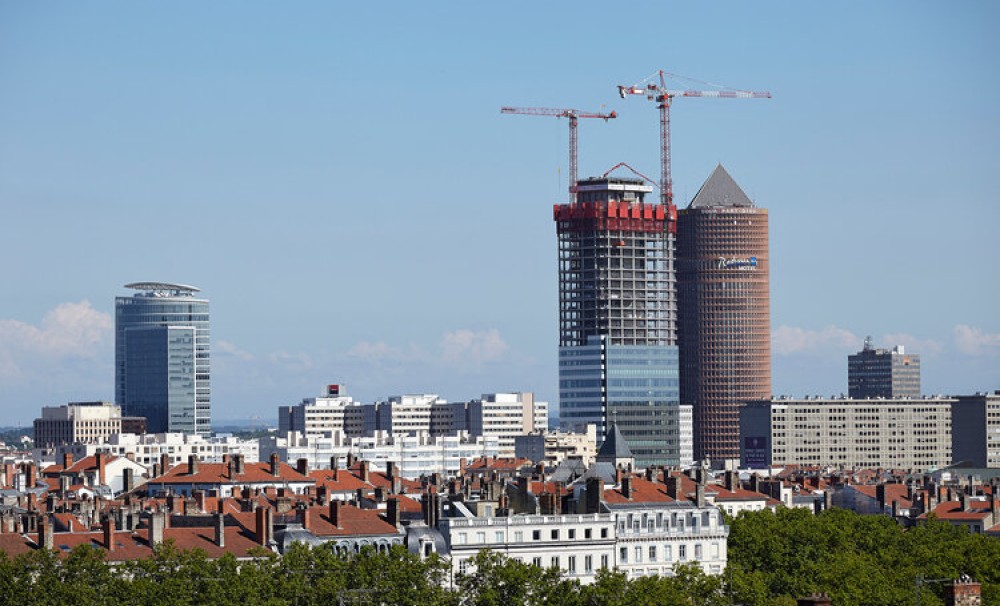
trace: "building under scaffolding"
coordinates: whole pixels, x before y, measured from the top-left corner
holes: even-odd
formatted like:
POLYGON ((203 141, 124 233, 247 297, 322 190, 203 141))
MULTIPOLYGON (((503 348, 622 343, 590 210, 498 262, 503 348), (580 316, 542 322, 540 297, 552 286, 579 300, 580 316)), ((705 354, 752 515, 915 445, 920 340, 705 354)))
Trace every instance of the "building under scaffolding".
POLYGON ((690 432, 686 430, 682 441, 676 333, 676 294, 674 270, 674 236, 669 232, 665 206, 644 201, 653 188, 639 179, 606 177, 579 181, 575 203, 554 206, 559 252, 560 351, 560 422, 565 428, 579 430, 589 423, 598 425, 598 441, 615 421, 635 456, 637 466, 683 464, 690 459, 690 432))

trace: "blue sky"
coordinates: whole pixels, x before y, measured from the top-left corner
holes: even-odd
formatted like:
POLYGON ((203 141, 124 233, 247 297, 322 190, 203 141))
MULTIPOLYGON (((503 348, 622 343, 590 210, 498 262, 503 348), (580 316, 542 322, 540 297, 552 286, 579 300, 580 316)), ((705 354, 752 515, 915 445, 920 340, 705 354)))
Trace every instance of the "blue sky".
POLYGON ((642 99, 619 100, 614 85, 637 82, 660 68, 711 82, 774 92, 769 101, 680 99, 672 111, 675 197, 683 206, 720 161, 756 202, 770 210, 775 394, 828 394, 846 391, 846 359, 870 333, 878 345, 904 344, 922 356, 924 392, 961 393, 1000 388, 1000 241, 995 180, 1000 166, 1000 41, 992 30, 1000 20, 1000 5, 992 2, 770 3, 722 2, 374 3, 178 2, 5 2, 0 10, 0 424, 31 422, 42 405, 113 397, 113 301, 127 281, 158 280, 196 284, 212 302, 214 417, 274 417, 277 406, 318 394, 323 384, 340 381, 365 401, 403 392, 434 392, 454 401, 497 390, 529 390, 556 401, 556 281, 552 203, 566 200, 567 126, 564 120, 498 114, 501 105, 617 110, 614 122, 581 122, 580 175, 598 175, 621 160, 654 177, 658 171, 657 112, 642 99))

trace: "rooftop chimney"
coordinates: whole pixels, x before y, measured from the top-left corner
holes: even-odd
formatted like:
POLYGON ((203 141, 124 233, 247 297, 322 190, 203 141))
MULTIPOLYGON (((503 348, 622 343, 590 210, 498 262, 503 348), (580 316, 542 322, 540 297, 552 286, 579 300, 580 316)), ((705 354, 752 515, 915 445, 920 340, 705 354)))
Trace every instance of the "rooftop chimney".
POLYGON ((343 502, 338 499, 334 499, 330 501, 329 510, 329 516, 331 524, 338 528, 342 528, 342 519, 341 510, 343 506, 343 502))
POLYGON ((54 526, 52 518, 49 514, 39 516, 38 525, 39 543, 42 548, 50 551, 54 549, 54 526))
POLYGON ((72 467, 74 458, 72 452, 64 452, 63 457, 63 469, 66 470, 72 467))
POLYGON ((680 476, 668 475, 665 479, 666 489, 667 495, 676 500, 682 499, 684 498, 681 487, 682 483, 680 476))
POLYGON ((123 490, 126 492, 131 492, 135 487, 135 473, 133 468, 129 467, 125 467, 123 470, 123 490))
POLYGON ((189 475, 196 475, 199 471, 199 459, 196 454, 192 454, 188 456, 189 475))
POLYGON ((115 547, 114 543, 115 523, 113 516, 107 515, 104 520, 103 529, 104 541, 106 549, 110 552, 114 551, 115 547))
POLYGON ((396 497, 391 497, 387 500, 386 519, 388 523, 394 526, 398 529, 401 523, 400 514, 401 513, 399 503, 399 499, 396 497))
POLYGON ((166 474, 170 468, 170 458, 168 453, 162 453, 160 457, 160 469, 162 474, 166 474))
POLYGON ((164 531, 166 524, 166 513, 162 511, 157 511, 152 513, 149 521, 148 536, 147 541, 152 548, 159 545, 164 541, 164 531))
POLYGON ((621 480, 621 487, 622 493, 626 498, 631 500, 633 492, 632 479, 631 475, 625 475, 621 480))
POLYGON ((255 517, 256 527, 255 525, 257 543, 265 547, 269 546, 271 540, 271 536, 273 519, 272 509, 268 507, 256 508, 255 517))
POLYGON ((308 460, 304 458, 298 458, 296 465, 296 471, 301 475, 308 475, 308 460))
POLYGON ((279 457, 277 453, 272 453, 270 456, 270 474, 275 477, 280 477, 280 461, 279 457))
POLYGON ((361 461, 359 464, 359 474, 362 481, 366 482, 370 482, 369 471, 369 461, 361 461))
POLYGON ((236 475, 241 475, 245 474, 245 460, 243 454, 235 454, 232 458, 234 465, 234 471, 236 475))
POLYGON ((225 548, 225 515, 221 511, 214 514, 215 544, 220 547, 225 548))

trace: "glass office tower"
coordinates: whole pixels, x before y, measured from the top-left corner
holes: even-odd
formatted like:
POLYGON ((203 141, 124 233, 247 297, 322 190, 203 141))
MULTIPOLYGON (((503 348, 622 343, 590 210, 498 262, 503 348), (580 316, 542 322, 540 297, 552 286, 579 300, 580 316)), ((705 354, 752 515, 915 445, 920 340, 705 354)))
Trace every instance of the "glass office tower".
POLYGON ((576 202, 554 206, 559 246, 560 347, 559 351, 560 423, 567 429, 580 430, 589 422, 597 425, 599 443, 614 422, 625 438, 638 466, 681 464, 681 445, 676 308, 673 262, 673 240, 664 206, 643 201, 652 188, 639 179, 601 178, 578 181, 576 202))
POLYGON ((146 420, 149 433, 172 432, 206 435, 211 433, 209 300, 194 298, 198 288, 177 284, 150 282, 139 282, 124 286, 138 291, 132 297, 116 297, 116 340, 115 344, 116 402, 121 405, 126 416, 143 416, 146 420))

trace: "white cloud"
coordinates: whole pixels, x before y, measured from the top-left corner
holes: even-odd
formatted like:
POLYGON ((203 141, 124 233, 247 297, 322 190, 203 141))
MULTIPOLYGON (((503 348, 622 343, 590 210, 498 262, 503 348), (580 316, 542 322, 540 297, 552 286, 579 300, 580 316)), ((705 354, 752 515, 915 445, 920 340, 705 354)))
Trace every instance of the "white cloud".
POLYGON ((832 349, 839 350, 847 349, 853 352, 861 347, 863 340, 848 330, 834 326, 828 326, 820 330, 809 330, 798 327, 780 326, 772 332, 772 348, 774 353, 778 355, 784 355, 810 353, 822 353, 832 349))
POLYGON ((98 354, 100 346, 111 336, 113 324, 111 315, 93 309, 87 300, 76 303, 63 303, 47 313, 39 326, 33 325, 12 319, 0 320, 0 351, 9 352, 31 352, 49 356, 68 357, 92 357, 98 354))
POLYGON ((978 328, 969 326, 964 324, 958 324, 953 329, 953 333, 955 344, 959 351, 967 355, 973 356, 994 355, 1000 353, 1000 333, 985 333, 978 328))
POLYGON ((13 319, 0 320, 0 377, 13 380, 22 379, 32 375, 45 375, 57 370, 53 364, 69 359, 92 360, 103 357, 113 346, 113 321, 111 315, 94 309, 88 301, 62 303, 47 313, 38 326, 13 319))
POLYGON ((509 348, 496 329, 492 329, 481 331, 475 331, 464 329, 447 332, 441 339, 441 360, 449 364, 472 364, 477 365, 498 360, 502 358, 509 348))
POLYGON ((238 346, 231 342, 223 340, 219 340, 212 344, 212 348, 216 354, 216 355, 221 354, 240 359, 240 360, 249 361, 255 359, 254 355, 249 352, 238 347, 238 346))

